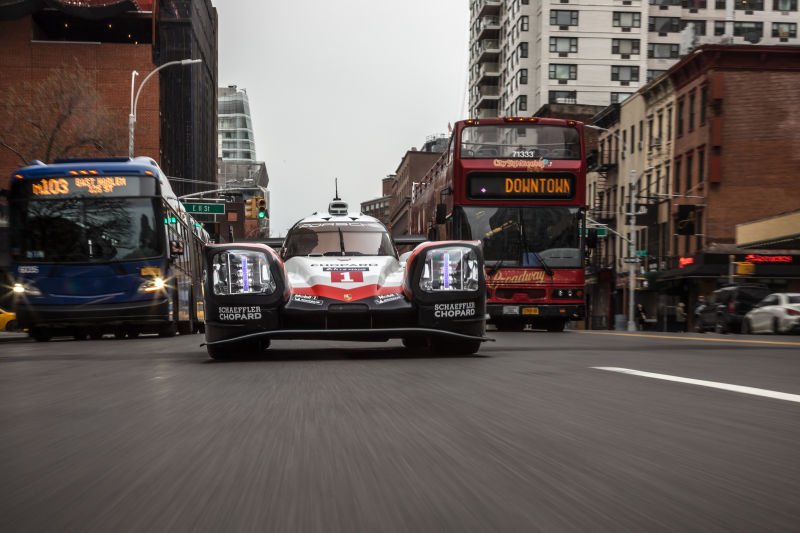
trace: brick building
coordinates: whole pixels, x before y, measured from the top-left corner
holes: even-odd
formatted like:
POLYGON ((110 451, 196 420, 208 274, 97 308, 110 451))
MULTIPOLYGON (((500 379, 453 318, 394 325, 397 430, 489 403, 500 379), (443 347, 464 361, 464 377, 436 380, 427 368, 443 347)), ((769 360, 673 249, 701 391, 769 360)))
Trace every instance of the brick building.
MULTIPOLYGON (((800 47, 772 46, 706 45, 670 69, 668 73, 675 90, 674 150, 671 211, 672 217, 671 269, 658 276, 663 281, 670 281, 690 304, 701 294, 708 294, 727 278, 729 255, 738 261, 753 251, 736 248, 736 225, 796 210, 800 202, 800 190, 796 185, 797 169, 800 165, 800 113, 796 103, 800 98, 800 47)), ((782 270, 757 268, 750 280, 767 283, 777 290, 800 289, 800 256, 782 270)))

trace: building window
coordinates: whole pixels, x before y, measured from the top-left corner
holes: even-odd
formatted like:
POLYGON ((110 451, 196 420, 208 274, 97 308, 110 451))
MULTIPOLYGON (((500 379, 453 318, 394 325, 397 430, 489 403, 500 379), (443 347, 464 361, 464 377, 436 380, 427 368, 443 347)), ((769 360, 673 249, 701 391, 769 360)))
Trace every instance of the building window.
POLYGON ((577 101, 577 91, 549 91, 549 97, 548 99, 549 103, 571 104, 575 104, 577 101))
POLYGON ((649 17, 649 21, 648 32, 655 32, 660 34, 675 33, 680 32, 680 17, 649 17))
POLYGON ((706 36, 706 21, 696 20, 682 20, 682 30, 689 26, 693 26, 695 36, 706 36))
POLYGON ((681 194, 681 160, 676 158, 674 166, 674 178, 673 182, 674 186, 673 192, 676 194, 681 194))
POLYGON ((688 9, 705 9, 707 6, 707 0, 683 0, 682 7, 688 9))
POLYGON ((692 91, 689 96, 688 113, 688 131, 690 132, 694 130, 695 126, 695 111, 696 95, 695 91, 692 91))
POLYGON ((577 80, 577 65, 561 64, 549 64, 549 79, 566 80, 577 80))
POLYGON ((677 6, 681 5, 681 0, 650 0, 649 3, 650 5, 669 6, 677 6))
POLYGON ((708 87, 704 85, 701 89, 700 98, 700 125, 704 125, 706 121, 707 117, 708 95, 708 87))
POLYGON ((725 31, 725 21, 721 21, 717 20, 718 21, 714 21, 714 35, 716 36, 720 36, 724 35, 725 31))
POLYGON ((679 44, 662 44, 650 43, 648 46, 648 58, 679 58, 679 44))
POLYGON ((612 15, 613 27, 629 28, 637 28, 641 27, 641 14, 637 12, 621 12, 615 11, 612 15))
POLYGON ((705 179, 705 153, 703 149, 698 151, 698 183, 703 183, 705 179))
POLYGON ((525 95, 519 95, 517 99, 517 107, 519 111, 527 111, 527 96, 525 95))
POLYGON ((550 37, 550 53, 578 53, 578 39, 569 37, 550 37))
POLYGON ((673 111, 671 106, 667 108, 667 131, 666 140, 671 141, 672 139, 672 129, 673 111))
POLYGON ((571 26, 578 26, 578 10, 551 10, 550 15, 550 24, 556 26, 564 27, 571 26))
POLYGON ((666 72, 666 70, 660 69, 648 69, 647 72, 647 81, 650 81, 656 78, 657 78, 666 72))
POLYGON ((630 134, 631 150, 630 150, 632 154, 635 153, 636 149, 636 137, 635 139, 636 126, 632 125, 630 130, 631 132, 630 134))
POLYGON ((518 46, 518 58, 528 58, 529 54, 529 46, 527 42, 521 42, 518 46))
POLYGON ((518 75, 518 80, 519 84, 528 84, 528 69, 520 69, 518 75))
POLYGON ((632 95, 632 93, 624 92, 611 92, 610 101, 613 104, 621 103, 625 100, 632 95))
POLYGON ((686 184, 686 192, 688 192, 692 189, 693 171, 693 156, 691 153, 687 155, 686 162, 686 176, 685 180, 686 184))
POLYGON ((734 22, 734 35, 750 40, 754 41, 763 37, 763 22, 734 22))
POLYGON ((632 55, 636 55, 640 54, 640 39, 612 39, 612 47, 611 54, 632 55))
POLYGON ((798 11, 798 0, 773 0, 773 11, 780 11, 784 12, 789 11, 798 11))
POLYGON ((754 11, 764 11, 764 0, 735 0, 735 10, 754 11))
POLYGON ((639 81, 639 67, 633 66, 623 66, 613 65, 611 68, 611 80, 614 81, 626 82, 635 81, 639 81))
POLYGON ((683 119, 685 103, 683 98, 678 101, 677 113, 676 136, 682 136, 684 127, 683 119))
POLYGON ((772 23, 772 37, 781 38, 797 38, 797 23, 772 23))
POLYGON ((519 22, 520 27, 520 31, 529 31, 529 17, 527 16, 523 16, 521 17, 520 18, 520 24, 519 22))

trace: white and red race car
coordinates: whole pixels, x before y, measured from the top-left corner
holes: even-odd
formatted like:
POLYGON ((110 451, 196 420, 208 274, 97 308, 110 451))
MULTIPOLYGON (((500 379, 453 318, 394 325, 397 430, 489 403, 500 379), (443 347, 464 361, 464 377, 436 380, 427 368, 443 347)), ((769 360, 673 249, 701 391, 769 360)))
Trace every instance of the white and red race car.
POLYGON ((483 262, 480 243, 471 241, 423 242, 413 238, 392 240, 385 226, 373 217, 348 213, 346 202, 331 202, 328 213, 302 219, 291 228, 278 250, 260 243, 236 243, 207 246, 204 290, 207 350, 212 359, 229 358, 266 349, 272 339, 330 339, 360 341, 383 341, 400 338, 408 348, 430 348, 439 353, 470 354, 477 352, 485 339, 486 293, 483 262), (419 243, 413 251, 398 256, 396 245, 419 243))

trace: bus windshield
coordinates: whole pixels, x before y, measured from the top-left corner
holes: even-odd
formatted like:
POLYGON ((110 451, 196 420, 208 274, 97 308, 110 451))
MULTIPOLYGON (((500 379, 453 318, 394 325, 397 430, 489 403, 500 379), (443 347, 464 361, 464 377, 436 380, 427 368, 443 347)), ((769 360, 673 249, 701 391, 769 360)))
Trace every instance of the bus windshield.
POLYGON ((535 124, 505 124, 501 125, 480 125, 464 127, 461 134, 461 159, 504 158, 570 160, 579 160, 581 156, 580 138, 578 130, 572 127, 535 124))
POLYGON ((581 214, 579 209, 574 207, 473 207, 463 206, 456 208, 455 214, 456 222, 461 231, 461 238, 482 241, 484 256, 487 266, 526 267, 542 267, 542 260, 549 268, 582 268, 580 245, 581 214))
POLYGON ((351 223, 305 223, 295 227, 289 234, 286 239, 284 260, 296 256, 394 256, 394 250, 390 237, 383 227, 376 224, 366 224, 359 222, 351 223))
POLYGON ((12 225, 17 228, 12 237, 12 251, 20 262, 98 263, 157 257, 163 255, 163 236, 156 222, 156 200, 152 198, 92 198, 75 197, 52 200, 29 199, 12 202, 12 225))

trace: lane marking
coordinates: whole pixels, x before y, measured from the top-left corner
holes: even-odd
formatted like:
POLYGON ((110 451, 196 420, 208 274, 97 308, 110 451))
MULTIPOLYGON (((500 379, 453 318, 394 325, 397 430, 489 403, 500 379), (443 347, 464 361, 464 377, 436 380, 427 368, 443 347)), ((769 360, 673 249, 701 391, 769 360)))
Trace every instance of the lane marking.
POLYGON ((590 367, 595 369, 632 375, 670 381, 696 385, 765 397, 800 403, 800 395, 751 387, 697 379, 647 372, 624 368, 614 367, 590 367))
POLYGON ((800 346, 800 342, 784 341, 753 340, 749 339, 724 338, 704 337, 684 337, 661 335, 639 333, 617 332, 611 332, 589 331, 584 330, 579 332, 583 334, 602 335, 637 337, 678 340, 693 340, 711 342, 724 342, 733 343, 756 344, 778 345, 789 346, 800 346))

